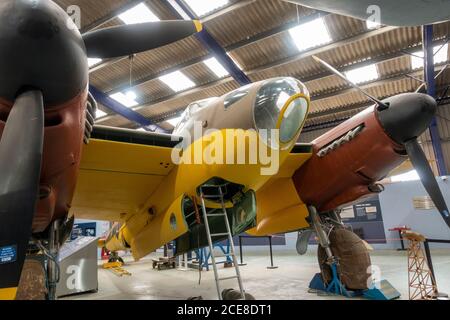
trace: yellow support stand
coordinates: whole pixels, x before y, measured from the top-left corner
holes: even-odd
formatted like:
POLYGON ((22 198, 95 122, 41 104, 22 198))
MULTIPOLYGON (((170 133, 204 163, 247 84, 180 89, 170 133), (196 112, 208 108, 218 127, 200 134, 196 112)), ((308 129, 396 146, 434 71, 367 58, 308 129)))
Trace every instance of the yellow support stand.
POLYGON ((131 276, 132 274, 123 268, 122 269, 123 265, 121 262, 117 261, 118 262, 112 262, 103 264, 103 269, 106 269, 111 271, 116 275, 121 277, 126 275, 127 276, 131 276))

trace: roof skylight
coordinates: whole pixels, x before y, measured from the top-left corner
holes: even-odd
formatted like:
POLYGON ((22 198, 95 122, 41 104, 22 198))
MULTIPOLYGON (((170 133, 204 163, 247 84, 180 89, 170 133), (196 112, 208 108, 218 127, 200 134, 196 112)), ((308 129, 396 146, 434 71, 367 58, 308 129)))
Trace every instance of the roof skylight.
POLYGON ((136 94, 132 91, 129 91, 125 93, 120 92, 110 95, 110 97, 120 103, 126 107, 130 108, 138 105, 139 104, 136 100, 137 98, 136 94))
POLYGON ((328 43, 332 41, 331 37, 328 31, 327 27, 323 18, 319 18, 314 20, 297 26, 290 29, 289 32, 299 51, 304 51, 310 48, 316 47, 320 45, 328 43))
POLYGON ((126 11, 118 16, 125 24, 133 24, 151 22, 160 21, 160 19, 143 3, 141 3, 136 6, 126 11))
POLYGON ((180 71, 176 71, 162 76, 159 79, 172 89, 173 91, 177 92, 185 90, 190 88, 195 87, 195 83, 191 80, 184 74, 180 71))
POLYGON ((377 68, 375 64, 370 65, 359 68, 354 69, 345 73, 348 79, 354 83, 354 84, 358 84, 363 83, 370 81, 375 80, 379 78, 379 74, 377 68))
POLYGON ((230 74, 229 73, 218 60, 214 57, 211 58, 204 61, 204 62, 207 66, 218 78, 222 78, 227 76, 230 74))
MULTIPOLYGON (((432 49, 435 54, 434 59, 434 63, 437 64, 444 62, 448 60, 448 44, 446 44, 442 47, 443 46, 436 46, 432 49)), ((424 64, 424 52, 422 51, 416 51, 418 52, 414 52, 411 56, 411 67, 413 70, 423 68, 424 64)))
POLYGON ((229 0, 185 0, 186 4, 193 10, 196 15, 200 17, 205 15, 225 6, 229 3, 229 0))

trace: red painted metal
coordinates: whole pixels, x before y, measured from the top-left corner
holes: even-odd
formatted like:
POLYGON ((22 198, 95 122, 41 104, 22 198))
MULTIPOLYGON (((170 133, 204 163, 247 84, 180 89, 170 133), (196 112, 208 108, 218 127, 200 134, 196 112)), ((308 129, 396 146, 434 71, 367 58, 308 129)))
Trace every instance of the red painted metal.
POLYGON ((374 188, 368 189, 378 181, 383 179, 388 173, 407 159, 403 146, 399 145, 390 139, 383 129, 377 117, 377 113, 374 107, 371 107, 326 133, 313 142, 314 153, 311 159, 294 174, 293 179, 299 195, 305 203, 316 206, 319 212, 324 212, 348 205, 356 201, 373 195, 374 188), (329 145, 360 125, 364 125, 364 129, 352 140, 338 147, 322 158, 318 156, 318 152, 323 148, 329 145))
MULTIPOLYGON (((72 200, 75 190, 82 149, 85 124, 85 118, 87 98, 88 93, 87 88, 84 91, 70 101, 61 105, 48 107, 45 108, 45 123, 44 146, 40 186, 40 198, 38 201, 32 228, 34 233, 43 232, 50 224, 54 220, 65 218, 69 211, 72 200)), ((0 100, 0 137, 3 132, 7 116, 12 106, 12 104, 4 100, 0 100)))

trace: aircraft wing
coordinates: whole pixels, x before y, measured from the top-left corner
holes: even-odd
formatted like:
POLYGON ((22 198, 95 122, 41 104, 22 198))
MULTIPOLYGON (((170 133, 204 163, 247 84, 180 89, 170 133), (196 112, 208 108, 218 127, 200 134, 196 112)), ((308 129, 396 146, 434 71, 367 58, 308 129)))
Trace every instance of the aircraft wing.
POLYGON ((102 220, 109 221, 119 221, 122 214, 136 211, 148 198, 175 166, 171 159, 172 150, 183 138, 164 134, 141 132, 126 129, 96 126, 92 134, 90 143, 84 147, 77 186, 70 212, 80 219, 102 220))
POLYGON ((417 26, 436 23, 450 20, 450 1, 446 0, 429 0, 427 1, 421 0, 343 0, 284 0, 295 3, 315 9, 365 20, 372 18, 374 14, 379 16, 381 24, 396 26, 417 26))

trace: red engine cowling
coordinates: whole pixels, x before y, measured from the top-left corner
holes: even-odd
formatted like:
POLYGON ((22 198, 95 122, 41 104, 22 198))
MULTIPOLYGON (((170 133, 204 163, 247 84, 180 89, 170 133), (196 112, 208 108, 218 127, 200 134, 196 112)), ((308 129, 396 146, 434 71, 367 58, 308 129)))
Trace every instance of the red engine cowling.
MULTIPOLYGON (((87 89, 65 104, 53 107, 45 112, 45 133, 39 195, 32 227, 33 233, 43 232, 48 227, 52 221, 65 218, 69 211, 72 200, 75 190, 82 149, 84 133, 85 115, 87 96, 87 89)), ((12 104, 4 100, 0 99, 0 138, 2 134, 12 104)))
POLYGON ((299 195, 304 202, 317 208, 319 212, 324 212, 339 208, 361 199, 382 191, 375 183, 383 179, 390 171, 394 169, 407 159, 404 147, 393 141, 385 132, 379 121, 374 106, 367 109, 313 141, 313 157, 293 175, 293 180, 299 195))

